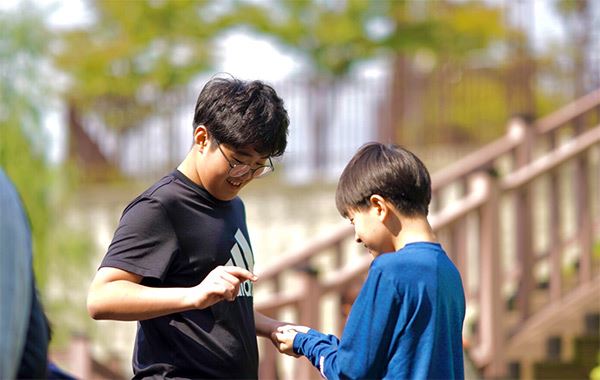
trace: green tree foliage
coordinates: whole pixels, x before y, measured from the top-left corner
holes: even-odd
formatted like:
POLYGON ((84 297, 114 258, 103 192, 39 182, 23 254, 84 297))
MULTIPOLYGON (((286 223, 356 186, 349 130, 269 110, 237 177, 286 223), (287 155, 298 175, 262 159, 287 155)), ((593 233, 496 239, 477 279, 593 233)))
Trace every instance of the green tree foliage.
POLYGON ((46 247, 48 239, 48 225, 52 212, 50 198, 52 171, 45 159, 43 149, 47 137, 42 128, 42 110, 47 104, 46 96, 48 89, 44 84, 43 64, 45 60, 47 31, 43 25, 41 14, 33 12, 20 12, 20 17, 8 12, 0 14, 0 59, 1 63, 0 98, 0 164, 15 184, 22 198, 31 223, 34 249, 34 262, 39 281, 43 284, 45 279, 44 264, 47 260, 46 247))
POLYGON ((64 165, 50 163, 47 156, 51 138, 43 125, 45 114, 57 95, 57 89, 51 85, 54 73, 51 68, 48 49, 52 34, 45 25, 43 12, 31 4, 23 2, 18 9, 0 13, 0 105, 0 164, 15 184, 26 208, 32 230, 34 257, 34 267, 39 286, 43 291, 49 277, 49 270, 55 265, 63 271, 84 263, 89 253, 89 237, 84 233, 71 231, 62 221, 61 205, 73 190, 75 174, 73 169, 64 165), (79 249, 62 250, 66 247, 75 247, 79 249))
MULTIPOLYGON (((95 18, 92 24, 61 34, 62 43, 56 58, 58 65, 71 75, 72 83, 65 95, 71 104, 80 109, 91 107, 103 114, 107 124, 118 129, 131 128, 153 111, 153 107, 163 94, 188 83, 199 73, 210 68, 215 51, 214 40, 231 28, 245 27, 268 37, 306 57, 311 66, 311 82, 318 87, 329 86, 349 74, 356 63, 385 55, 393 62, 400 57, 420 52, 432 57, 434 64, 442 64, 447 57, 468 60, 501 37, 505 31, 500 10, 480 1, 455 2, 451 1, 357 0, 338 1, 328 0, 314 0, 250 1, 246 0, 160 1, 132 1, 126 2, 97 0, 90 3, 95 18)), ((393 93, 402 87, 391 83, 393 93)), ((326 124, 322 116, 316 115, 319 120, 326 124)))
POLYGON ((500 11, 481 2, 416 1, 390 0, 369 1, 359 0, 337 1, 309 0, 284 0, 286 1, 249 3, 242 1, 234 8, 229 16, 229 24, 242 23, 260 32, 274 37, 284 44, 306 55, 319 73, 335 77, 347 75, 354 63, 377 56, 409 53, 426 48, 435 54, 465 55, 476 49, 483 49, 492 41, 502 35, 503 29, 500 11))
POLYGON ((337 76, 346 74, 352 64, 358 60, 372 57, 375 53, 375 46, 365 27, 374 15, 371 16, 373 5, 380 2, 356 1, 338 2, 308 1, 288 1, 255 3, 239 2, 233 11, 227 16, 231 26, 236 23, 245 25, 259 32, 269 36, 307 56, 313 65, 316 72, 337 76))
POLYGON ((414 51, 424 47, 436 52, 463 54, 483 47, 503 32, 499 11, 480 2, 422 2, 391 0, 367 1, 362 0, 332 1, 315 0, 253 1, 137 1, 125 2, 98 0, 91 3, 95 17, 93 24, 62 34, 63 44, 56 61, 73 76, 74 82, 68 95, 79 103, 108 97, 116 102, 141 96, 140 91, 147 89, 164 91, 186 83, 197 73, 210 67, 212 60, 214 39, 229 28, 244 25, 269 36, 309 57, 317 72, 325 73, 334 77, 346 74, 354 63, 380 55, 414 51))
MULTIPOLYGON (((373 58, 386 57, 392 70, 388 101, 393 125, 378 125, 381 136, 405 143, 432 143, 416 137, 423 136, 430 140, 433 130, 422 131, 423 126, 434 126, 427 117, 431 110, 420 109, 425 105, 443 103, 448 110, 439 113, 435 122, 440 122, 442 128, 476 129, 481 124, 476 124, 470 113, 461 111, 465 101, 440 100, 440 85, 453 79, 436 75, 441 81, 431 82, 425 72, 420 71, 415 57, 426 57, 429 62, 429 74, 445 71, 449 61, 469 78, 469 87, 488 88, 491 77, 468 74, 469 66, 490 62, 488 48, 506 37, 507 32, 501 8, 481 1, 456 2, 452 1, 355 0, 341 1, 311 0, 287 0, 268 2, 238 2, 238 6, 229 14, 230 19, 275 39, 285 46, 305 56, 311 64, 313 87, 335 86, 336 82, 351 74, 355 64, 373 58), (411 113, 421 119, 408 118, 404 100, 411 98, 411 113)), ((503 114, 491 122, 502 127, 507 112, 503 91, 486 93, 495 99, 479 99, 492 116, 503 114)), ((323 116, 316 114, 313 124, 323 131, 328 123, 323 116)), ((472 137, 479 136, 463 130, 454 132, 472 137)), ((474 99, 466 99, 467 106, 473 106, 474 99)), ((500 72, 502 63, 494 62, 500 72)), ((484 134, 497 136, 500 132, 484 134)), ((498 82, 494 87, 503 87, 498 82)), ((469 93, 458 88, 458 92, 469 93)), ((447 132, 449 136, 457 133, 447 132)))
POLYGON ((89 256, 93 251, 92 241, 88 233, 70 225, 65 221, 67 204, 75 188, 76 171, 68 165, 48 162, 47 153, 51 138, 43 125, 46 113, 56 100, 57 90, 52 84, 56 72, 52 70, 49 49, 53 34, 45 25, 44 12, 31 3, 22 3, 17 9, 0 12, 0 164, 14 183, 21 197, 27 213, 32 231, 34 271, 45 309, 53 326, 53 344, 58 345, 65 342, 74 329, 82 330, 88 318, 83 307, 73 305, 73 300, 62 289, 79 289, 81 284, 89 281, 87 272, 89 256), (52 290, 61 289, 60 297, 51 296, 52 290))
POLYGON ((222 29, 220 19, 213 16, 219 13, 219 2, 183 0, 171 1, 109 1, 99 0, 90 3, 95 20, 90 25, 60 33, 61 44, 55 56, 57 65, 70 75, 72 83, 65 95, 70 104, 82 109, 92 106, 121 110, 121 117, 108 124, 119 129, 127 128, 149 112, 153 103, 164 93, 186 84, 197 74, 209 67, 213 49, 212 42, 214 35, 222 29))

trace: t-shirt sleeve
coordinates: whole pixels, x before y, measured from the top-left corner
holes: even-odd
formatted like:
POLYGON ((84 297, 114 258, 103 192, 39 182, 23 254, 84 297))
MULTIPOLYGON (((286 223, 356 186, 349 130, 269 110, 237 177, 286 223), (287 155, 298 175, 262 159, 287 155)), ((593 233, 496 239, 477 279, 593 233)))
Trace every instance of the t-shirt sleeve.
POLYGON ((311 329, 306 333, 298 333, 295 338, 293 344, 293 351, 298 354, 306 356, 316 368, 320 370, 322 375, 327 378, 323 370, 323 362, 325 357, 336 356, 339 343, 339 339, 333 335, 328 335, 312 329, 311 329))
POLYGON ((149 198, 141 198, 126 209, 120 221, 106 255, 99 267, 115 267, 145 277, 156 278, 163 281, 170 264, 178 248, 177 239, 170 221, 165 210, 159 201, 149 198))
POLYGON ((387 362, 390 343, 397 320, 399 303, 393 285, 378 271, 371 271, 353 307, 346 324, 341 340, 333 339, 329 336, 311 331, 307 334, 297 334, 294 343, 294 351, 307 357, 319 370, 326 379, 353 378, 380 378, 384 375, 385 367, 387 362))

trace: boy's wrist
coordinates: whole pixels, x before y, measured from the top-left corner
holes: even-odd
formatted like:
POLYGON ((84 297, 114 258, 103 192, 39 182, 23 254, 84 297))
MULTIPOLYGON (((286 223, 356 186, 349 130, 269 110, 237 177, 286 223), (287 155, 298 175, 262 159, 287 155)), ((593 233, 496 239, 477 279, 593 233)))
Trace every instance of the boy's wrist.
POLYGON ((184 310, 197 309, 201 309, 205 308, 206 299, 206 295, 202 294, 199 295, 199 289, 196 287, 190 287, 188 288, 183 288, 182 306, 184 310))

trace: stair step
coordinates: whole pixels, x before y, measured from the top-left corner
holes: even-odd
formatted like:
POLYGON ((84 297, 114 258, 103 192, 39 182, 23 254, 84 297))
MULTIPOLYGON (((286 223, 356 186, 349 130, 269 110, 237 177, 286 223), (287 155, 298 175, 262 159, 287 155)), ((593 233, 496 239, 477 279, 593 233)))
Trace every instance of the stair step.
POLYGON ((575 348, 575 361, 583 368, 590 370, 596 366, 598 362, 598 355, 600 352, 600 336, 596 335, 588 335, 586 336, 576 337, 574 342, 575 348))
POLYGON ((589 379, 589 371, 574 363, 568 363, 549 361, 534 363, 534 378, 542 380, 549 379, 563 380, 580 379, 589 379))
MULTIPOLYGON (((530 370, 530 375, 535 379, 559 379, 563 380, 574 379, 589 379, 591 371, 597 366, 600 358, 600 314, 596 312, 586 313, 584 319, 583 331, 567 340, 561 335, 551 335, 546 337, 545 352, 545 359, 534 362, 530 370), (569 356, 571 360, 567 362, 560 360, 566 356, 563 351, 565 344, 573 348, 569 356)), ((510 378, 520 378, 522 374, 521 363, 518 359, 508 364, 510 378)))

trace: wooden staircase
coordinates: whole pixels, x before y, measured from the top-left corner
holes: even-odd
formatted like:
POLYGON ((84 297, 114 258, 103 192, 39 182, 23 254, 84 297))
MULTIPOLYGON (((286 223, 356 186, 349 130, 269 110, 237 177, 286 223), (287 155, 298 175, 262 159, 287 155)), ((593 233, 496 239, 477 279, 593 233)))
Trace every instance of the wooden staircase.
MULTIPOLYGON (((598 356, 600 353, 600 314, 586 314, 585 319, 585 329, 581 334, 569 340, 559 336, 554 336, 547 338, 546 347, 546 356, 545 360, 534 363, 533 370, 533 378, 538 379, 560 379, 564 380, 573 379, 588 379, 592 369, 598 365, 598 356), (569 344, 573 346, 573 352, 569 359, 564 359, 563 347, 569 344)), ((518 378, 521 374, 517 371, 511 374, 518 378)))
MULTIPOLYGON (((587 379, 590 371, 597 363, 597 354, 589 351, 577 351, 581 349, 572 343, 579 339, 592 343, 600 338, 600 327, 597 320, 600 310, 599 300, 600 294, 600 277, 596 276, 596 280, 565 295, 560 301, 548 304, 525 322, 516 325, 517 329, 511 332, 509 342, 506 348, 507 353, 506 357, 509 364, 509 378, 542 379, 552 375, 550 368, 573 368, 579 366, 583 368, 562 379, 587 379), (580 378, 576 375, 584 369, 588 375, 580 378), (580 362, 586 362, 586 366, 580 366, 580 362)), ((560 373, 564 374, 565 369, 560 373)))
MULTIPOLYGON (((433 196, 429 219, 438 237, 461 272, 467 299, 467 312, 463 336, 467 358, 484 378, 536 378, 557 373, 562 364, 567 371, 584 362, 590 363, 597 359, 586 354, 591 344, 584 335, 573 348, 585 359, 562 360, 547 364, 546 341, 550 336, 573 337, 581 332, 585 316, 600 313, 600 259, 597 254, 600 227, 600 88, 538 121, 516 118, 509 121, 505 136, 469 155, 432 176, 433 196)), ((355 247, 351 225, 342 225, 338 230, 309 242, 304 246, 285 255, 258 273, 260 279, 256 289, 256 308, 265 314, 339 334, 345 322, 344 303, 356 283, 361 283, 372 258, 355 247)), ((268 341, 264 341, 261 350, 260 378, 316 379, 321 376, 304 360, 291 361, 279 356, 268 341)))

